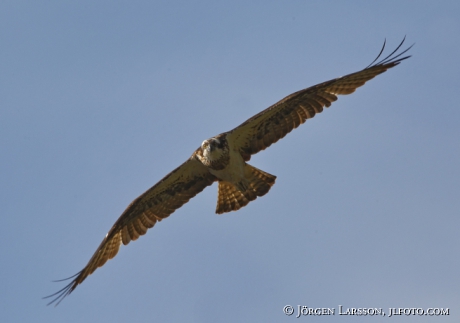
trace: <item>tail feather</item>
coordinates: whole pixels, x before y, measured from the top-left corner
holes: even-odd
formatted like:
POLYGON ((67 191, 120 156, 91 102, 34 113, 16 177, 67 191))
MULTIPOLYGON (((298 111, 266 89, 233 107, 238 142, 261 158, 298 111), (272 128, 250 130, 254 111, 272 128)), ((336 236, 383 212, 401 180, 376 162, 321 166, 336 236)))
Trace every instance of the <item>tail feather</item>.
POLYGON ((259 196, 263 196, 268 192, 275 182, 276 176, 269 174, 250 165, 246 164, 244 169, 245 177, 248 185, 238 185, 241 187, 247 187, 245 191, 241 191, 234 184, 224 181, 219 181, 217 206, 216 211, 217 214, 221 214, 226 212, 235 211, 247 205, 251 201, 255 200, 259 196))

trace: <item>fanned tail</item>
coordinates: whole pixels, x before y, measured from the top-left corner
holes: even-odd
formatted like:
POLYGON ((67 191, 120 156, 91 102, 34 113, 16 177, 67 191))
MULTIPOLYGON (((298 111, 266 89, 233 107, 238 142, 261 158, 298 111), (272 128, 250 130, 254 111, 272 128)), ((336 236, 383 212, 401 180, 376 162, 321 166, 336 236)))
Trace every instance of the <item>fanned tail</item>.
POLYGON ((219 181, 218 192, 218 198, 217 202, 216 213, 219 214, 237 210, 247 205, 251 201, 255 200, 259 196, 265 195, 275 183, 276 176, 269 174, 250 165, 246 164, 244 170, 246 179, 248 183, 246 190, 244 191, 239 190, 236 186, 231 183, 224 181, 219 181))

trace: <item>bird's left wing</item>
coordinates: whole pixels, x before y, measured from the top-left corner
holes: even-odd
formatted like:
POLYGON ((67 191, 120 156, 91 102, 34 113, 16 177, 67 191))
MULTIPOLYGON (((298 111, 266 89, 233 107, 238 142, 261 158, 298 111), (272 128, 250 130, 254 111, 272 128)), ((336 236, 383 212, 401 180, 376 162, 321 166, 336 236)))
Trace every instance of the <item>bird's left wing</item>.
POLYGON ((398 58, 403 54, 409 50, 412 46, 397 55, 395 54, 404 42, 404 39, 399 46, 388 56, 379 62, 372 64, 379 58, 383 51, 385 43, 379 55, 370 66, 358 72, 354 73, 319 84, 291 94, 275 104, 249 119, 239 126, 227 133, 227 139, 232 141, 247 162, 253 154, 265 149, 282 138, 288 133, 302 124, 308 119, 314 117, 316 113, 322 112, 324 107, 329 107, 331 103, 337 100, 337 95, 344 95, 353 93, 356 89, 364 84, 376 76, 397 65, 403 60, 409 58, 409 56, 398 58))
POLYGON ((126 244, 144 234, 159 221, 167 217, 201 191, 207 186, 211 185, 216 179, 201 162, 197 161, 194 153, 191 158, 167 175, 163 179, 132 202, 114 224, 84 269, 75 275, 69 278, 74 278, 69 284, 59 291, 45 298, 56 296, 48 305, 57 301, 56 306, 66 296, 70 294, 74 289, 99 267, 103 266, 107 260, 112 259, 118 252, 121 243, 126 244))

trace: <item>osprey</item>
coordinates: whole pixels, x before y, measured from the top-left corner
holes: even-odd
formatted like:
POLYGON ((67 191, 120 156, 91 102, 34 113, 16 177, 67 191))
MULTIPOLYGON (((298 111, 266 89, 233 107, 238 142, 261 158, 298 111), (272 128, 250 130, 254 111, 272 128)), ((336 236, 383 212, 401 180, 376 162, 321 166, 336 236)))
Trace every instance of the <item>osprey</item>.
POLYGON ((218 181, 218 195, 216 211, 218 214, 238 210, 257 198, 266 194, 274 184, 276 177, 247 163, 253 155, 275 143, 292 130, 337 100, 337 95, 351 94, 358 88, 374 77, 397 65, 411 56, 400 57, 409 50, 411 46, 397 55, 397 52, 404 42, 404 38, 397 48, 388 56, 377 62, 385 47, 385 42, 377 58, 366 69, 301 90, 290 95, 249 119, 234 129, 203 141, 200 147, 194 151, 190 158, 133 201, 122 214, 109 231, 86 266, 79 273, 67 279, 74 278, 69 284, 59 291, 45 298, 56 296, 48 305, 57 301, 56 306, 92 273, 116 255, 121 244, 125 245, 143 235, 159 221, 167 217, 212 183, 218 181))

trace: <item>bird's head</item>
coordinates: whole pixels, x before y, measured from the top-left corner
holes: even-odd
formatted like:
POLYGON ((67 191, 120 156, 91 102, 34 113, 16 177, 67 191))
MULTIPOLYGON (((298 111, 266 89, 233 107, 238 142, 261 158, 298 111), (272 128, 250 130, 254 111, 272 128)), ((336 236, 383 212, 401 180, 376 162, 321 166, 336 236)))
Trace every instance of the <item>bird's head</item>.
POLYGON ((213 137, 211 138, 203 141, 201 145, 202 150, 205 157, 210 160, 217 160, 219 159, 228 152, 228 148, 226 144, 225 139, 213 137))

